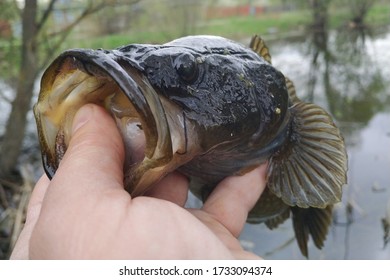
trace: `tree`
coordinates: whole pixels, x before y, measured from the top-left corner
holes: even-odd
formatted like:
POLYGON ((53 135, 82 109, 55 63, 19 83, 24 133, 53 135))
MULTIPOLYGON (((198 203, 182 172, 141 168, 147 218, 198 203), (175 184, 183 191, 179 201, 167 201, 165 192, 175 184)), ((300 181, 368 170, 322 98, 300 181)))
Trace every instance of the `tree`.
POLYGON ((345 2, 350 9, 351 11, 351 16, 350 27, 355 28, 362 28, 366 27, 364 22, 367 15, 367 14, 376 1, 374 0, 357 0, 353 1, 349 0, 345 2))
MULTIPOLYGON (((117 1, 113 0, 99 1, 93 1, 89 0, 81 10, 81 11, 71 22, 60 29, 50 33, 50 31, 47 27, 49 21, 57 4, 58 0, 50 0, 41 13, 37 0, 24 0, 24 6, 20 11, 22 26, 22 34, 20 52, 21 60, 16 86, 16 96, 12 103, 12 108, 6 124, 6 128, 1 142, 0 151, 0 177, 9 177, 15 171, 17 163, 22 147, 27 121, 26 116, 30 109, 34 83, 39 73, 48 63, 68 36, 73 28, 90 15, 108 6, 123 4, 129 5, 139 1, 137 0, 117 1)), ((0 9, 2 5, 7 5, 7 0, 4 4, 0 2, 0 9)), ((16 7, 16 0, 13 1, 16 7)))
POLYGON ((30 107, 30 103, 32 95, 32 89, 38 72, 37 49, 37 37, 38 27, 36 23, 37 5, 37 0, 29 0, 31 1, 26 1, 22 16, 22 27, 23 31, 22 36, 21 59, 20 69, 17 82, 16 96, 12 104, 12 109, 10 113, 0 151, 1 153, 0 163, 2 175, 9 174, 16 163, 20 150, 26 125, 26 115, 30 107))

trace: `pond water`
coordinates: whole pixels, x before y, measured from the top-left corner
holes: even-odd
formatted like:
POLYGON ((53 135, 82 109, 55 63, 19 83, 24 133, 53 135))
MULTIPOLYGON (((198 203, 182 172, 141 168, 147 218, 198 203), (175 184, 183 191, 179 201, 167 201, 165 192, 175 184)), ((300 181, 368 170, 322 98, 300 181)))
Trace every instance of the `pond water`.
MULTIPOLYGON (((324 107, 333 115, 343 134, 346 142, 349 160, 348 185, 344 187, 342 202, 335 206, 333 223, 323 249, 319 251, 309 240, 309 259, 390 259, 390 243, 385 247, 386 237, 385 224, 390 223, 390 51, 390 32, 368 36, 365 30, 350 30, 346 32, 333 32, 322 38, 311 36, 286 42, 273 42, 269 43, 273 64, 295 83, 298 96, 306 100, 311 101, 324 107)), ((265 225, 246 225, 241 237, 244 246, 267 259, 303 259, 295 240, 291 220, 287 221, 274 231, 267 229, 265 225)))

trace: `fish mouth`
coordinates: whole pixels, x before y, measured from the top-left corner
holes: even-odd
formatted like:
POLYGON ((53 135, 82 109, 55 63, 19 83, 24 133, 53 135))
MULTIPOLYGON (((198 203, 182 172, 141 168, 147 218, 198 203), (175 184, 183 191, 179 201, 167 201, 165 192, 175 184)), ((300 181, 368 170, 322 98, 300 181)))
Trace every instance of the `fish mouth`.
POLYGON ((94 103, 106 109, 114 119, 122 135, 126 153, 124 167, 124 184, 127 191, 133 196, 141 195, 155 182, 190 159, 187 131, 191 126, 179 108, 159 95, 139 69, 124 61, 118 61, 109 54, 102 51, 76 49, 64 52, 51 64, 42 77, 40 94, 37 103, 34 107, 34 112, 37 124, 44 168, 49 178, 53 177, 66 150, 70 141, 72 124, 75 113, 85 104, 94 103))

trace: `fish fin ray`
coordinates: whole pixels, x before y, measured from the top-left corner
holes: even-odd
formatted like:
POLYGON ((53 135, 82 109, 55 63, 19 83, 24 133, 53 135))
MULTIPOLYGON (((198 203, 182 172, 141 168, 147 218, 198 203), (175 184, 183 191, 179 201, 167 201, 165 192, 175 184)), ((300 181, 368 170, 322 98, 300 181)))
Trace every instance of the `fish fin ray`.
POLYGON ((249 47, 260 56, 265 59, 268 63, 272 64, 271 60, 271 56, 269 52, 269 50, 264 41, 260 36, 256 35, 254 35, 251 40, 249 47))
POLYGON ((289 206, 297 206, 303 208, 313 207, 324 208, 328 205, 339 202, 341 198, 342 187, 347 181, 346 175, 347 171, 347 156, 343 138, 329 115, 320 107, 310 103, 299 102, 291 108, 293 119, 291 124, 290 131, 285 144, 270 160, 270 165, 268 175, 268 186, 271 192, 281 199, 289 206))
POLYGON ((272 230, 273 229, 277 228, 280 224, 284 223, 290 216, 290 209, 288 208, 286 208, 283 212, 275 217, 269 219, 264 222, 267 227, 272 230))
POLYGON ((292 221, 296 240, 299 248, 303 256, 304 256, 308 259, 308 249, 309 231, 308 227, 306 225, 305 219, 305 215, 300 214, 300 210, 305 210, 307 209, 302 209, 297 207, 295 208, 291 208, 293 214, 292 221))
POLYGON ((297 242, 302 254, 307 258, 308 256, 308 249, 307 245, 309 237, 311 237, 315 246, 319 249, 323 247, 328 231, 330 225, 332 221, 332 206, 329 206, 323 209, 317 208, 308 208, 304 209, 296 207, 291 207, 293 226, 297 242))
POLYGON ((295 104, 301 101, 297 96, 296 93, 295 85, 294 84, 289 78, 285 77, 285 80, 288 92, 290 103, 291 101, 291 105, 295 104))

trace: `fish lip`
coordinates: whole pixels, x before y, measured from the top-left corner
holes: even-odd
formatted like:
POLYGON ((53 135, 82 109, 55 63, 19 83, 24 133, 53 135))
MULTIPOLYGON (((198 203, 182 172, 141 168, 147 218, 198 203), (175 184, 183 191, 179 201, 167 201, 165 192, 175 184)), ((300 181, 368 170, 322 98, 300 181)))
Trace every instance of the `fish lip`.
MULTIPOLYGON (((63 53, 63 57, 70 56, 82 63, 85 72, 89 74, 94 75, 87 65, 92 65, 96 67, 114 80, 134 106, 142 121, 146 124, 145 129, 145 133, 149 136, 154 135, 158 135, 157 128, 156 119, 149 104, 145 96, 145 91, 121 65, 116 61, 111 52, 100 50, 95 50, 73 49, 74 50, 69 50, 63 53), (153 119, 149 116, 154 116, 153 119)), ((148 137, 146 145, 146 151, 148 151, 148 157, 152 157, 158 140, 153 137, 148 137)), ((158 96, 155 91, 148 95, 152 96, 158 96)), ((162 107, 161 104, 156 103, 157 106, 161 106, 160 111, 162 107)))
MULTIPOLYGON (((161 165, 169 161, 172 157, 172 142, 168 122, 162 105, 157 92, 150 84, 145 75, 136 67, 127 61, 122 61, 116 57, 114 53, 100 50, 71 49, 61 54, 48 68, 43 75, 41 83, 41 92, 38 98, 38 102, 34 107, 34 112, 38 127, 41 126, 42 117, 44 113, 38 104, 50 95, 50 87, 54 82, 63 65, 67 59, 71 59, 75 68, 95 77, 101 75, 110 77, 117 85, 132 104, 136 110, 144 131, 146 142, 144 161, 127 168, 131 169, 125 172, 125 187, 131 194, 134 193, 134 187, 142 178, 144 170, 161 165), (136 168, 139 172, 132 173, 136 168)), ((44 169, 49 178, 53 177, 59 165, 58 155, 63 155, 64 151, 58 151, 64 147, 50 147, 43 131, 38 128, 38 135, 40 139, 44 169)), ((142 193, 139 190, 137 194, 142 193)))

